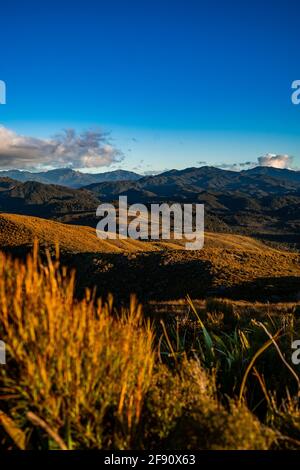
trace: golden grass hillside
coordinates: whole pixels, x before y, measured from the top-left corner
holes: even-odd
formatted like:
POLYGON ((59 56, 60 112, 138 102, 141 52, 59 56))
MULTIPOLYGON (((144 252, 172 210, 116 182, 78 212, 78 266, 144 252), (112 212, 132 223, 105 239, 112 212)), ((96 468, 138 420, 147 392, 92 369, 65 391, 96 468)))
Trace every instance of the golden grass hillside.
POLYGON ((0 247, 13 247, 22 245, 33 246, 34 237, 38 239, 40 244, 52 247, 58 242, 61 250, 71 252, 108 252, 115 253, 127 251, 146 250, 156 249, 149 246, 146 248, 142 242, 131 240, 101 240, 97 238, 95 229, 83 226, 70 225, 50 220, 29 216, 10 214, 0 214, 0 247))
POLYGON ((259 294, 264 289, 271 295, 296 297, 299 290, 300 258, 298 253, 285 251, 267 246, 261 242, 245 236, 220 233, 205 233, 205 244, 203 250, 193 251, 185 250, 182 241, 163 241, 153 242, 134 240, 99 240, 94 229, 89 227, 70 225, 34 217, 8 214, 0 214, 0 248, 10 251, 19 246, 31 247, 36 237, 41 246, 54 247, 58 242, 62 253, 69 253, 72 257, 72 263, 77 269, 81 284, 89 281, 89 286, 100 285, 104 288, 115 293, 137 292, 141 296, 146 290, 152 296, 167 299, 184 297, 187 293, 195 297, 221 293, 218 289, 235 289, 238 293, 241 285, 245 294, 254 295, 259 294))

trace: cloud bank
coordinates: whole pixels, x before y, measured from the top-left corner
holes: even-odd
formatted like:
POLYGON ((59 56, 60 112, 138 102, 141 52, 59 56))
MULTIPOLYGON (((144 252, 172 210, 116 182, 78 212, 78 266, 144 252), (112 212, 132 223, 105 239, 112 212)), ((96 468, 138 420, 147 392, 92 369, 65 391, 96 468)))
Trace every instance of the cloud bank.
POLYGON ((108 134, 101 131, 88 131, 78 134, 72 129, 65 130, 64 132, 50 139, 44 139, 20 135, 11 130, 0 125, 0 169, 23 169, 32 170, 52 168, 94 168, 106 166, 122 161, 124 157, 121 151, 114 147, 110 142, 108 134))
POLYGON ((258 166, 264 167, 271 167, 281 169, 293 169, 293 157, 286 154, 275 154, 269 153, 264 156, 258 157, 257 161, 253 162, 249 161, 236 163, 224 163, 213 165, 216 167, 222 169, 226 169, 230 170, 237 171, 254 168, 258 166))
POLYGON ((294 157, 287 155, 278 155, 269 153, 264 156, 258 158, 259 167, 260 166, 264 166, 282 169, 292 168, 293 158, 294 157))

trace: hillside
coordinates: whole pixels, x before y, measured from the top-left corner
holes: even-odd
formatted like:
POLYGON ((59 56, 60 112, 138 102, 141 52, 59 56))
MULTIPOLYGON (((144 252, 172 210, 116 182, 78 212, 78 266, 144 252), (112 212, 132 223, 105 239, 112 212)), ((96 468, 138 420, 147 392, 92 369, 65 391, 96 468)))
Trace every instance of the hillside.
POLYGON ((52 248, 58 243, 62 252, 75 254, 76 253, 117 253, 126 251, 133 252, 137 250, 150 251, 153 249, 150 244, 145 245, 143 242, 131 240, 101 240, 97 238, 95 230, 89 227, 64 224, 55 221, 34 217, 11 214, 0 214, 0 249, 11 250, 18 247, 28 248, 32 246, 34 238, 37 238, 41 246, 52 248))
POLYGON ((0 179, 0 210, 4 212, 8 212, 30 215, 37 215, 46 218, 54 218, 62 214, 75 213, 89 211, 94 212, 99 203, 97 197, 92 193, 83 189, 78 190, 65 187, 64 186, 44 184, 32 181, 22 183, 5 178, 0 179))
POLYGON ((299 254, 272 248, 245 236, 229 234, 205 233, 205 248, 196 252, 183 249, 182 242, 146 242, 129 240, 99 240, 93 228, 69 225, 33 217, 5 214, 0 216, 0 243, 1 249, 19 254, 28 250, 37 236, 42 246, 54 247, 56 242, 60 244, 63 261, 77 268, 79 288, 96 285, 100 293, 115 292, 121 297, 128 296, 128 291, 137 292, 140 297, 163 299, 182 298, 188 293, 194 297, 221 295, 245 298, 269 300, 294 299, 299 295, 300 270, 299 265, 299 254))

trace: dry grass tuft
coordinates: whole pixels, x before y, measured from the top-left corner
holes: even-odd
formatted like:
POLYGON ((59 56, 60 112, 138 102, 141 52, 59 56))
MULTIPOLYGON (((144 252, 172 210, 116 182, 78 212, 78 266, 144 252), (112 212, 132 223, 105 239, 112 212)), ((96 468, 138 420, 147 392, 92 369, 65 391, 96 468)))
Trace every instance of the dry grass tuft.
POLYGON ((139 421, 144 397, 151 380, 154 357, 152 349, 152 332, 149 324, 144 323, 140 308, 133 296, 129 309, 114 313, 112 297, 104 305, 100 300, 96 303, 90 292, 86 292, 85 299, 79 302, 74 301, 74 273, 69 274, 66 269, 59 269, 59 263, 49 260, 46 266, 40 263, 35 249, 34 255, 27 258, 26 265, 0 254, 0 336, 6 343, 9 362, 1 371, 1 398, 8 397, 10 410, 21 422, 28 411, 32 411, 45 420, 51 428, 63 436, 69 447, 73 447, 72 436, 76 435, 76 444, 101 448, 104 444, 104 422, 109 414, 113 415, 118 425, 109 439, 117 441, 120 448, 128 446, 139 421))

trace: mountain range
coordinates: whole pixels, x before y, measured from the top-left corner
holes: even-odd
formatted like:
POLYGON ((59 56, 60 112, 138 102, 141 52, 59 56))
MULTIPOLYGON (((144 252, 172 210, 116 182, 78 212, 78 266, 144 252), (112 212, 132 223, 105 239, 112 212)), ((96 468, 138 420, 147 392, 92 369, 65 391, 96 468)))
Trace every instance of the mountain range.
MULTIPOLYGON (((122 190, 122 183, 125 189, 144 190, 160 195, 169 195, 171 187, 187 190, 187 186, 189 186, 188 192, 206 189, 223 190, 249 189, 254 191, 267 192, 283 192, 300 188, 300 171, 259 166, 254 168, 238 172, 214 167, 204 166, 199 168, 195 167, 178 170, 173 169, 153 176, 143 176, 131 171, 123 170, 117 170, 95 174, 91 173, 84 173, 68 168, 56 169, 39 172, 35 172, 16 170, 10 170, 0 171, 0 178, 9 178, 21 182, 34 181, 45 184, 53 184, 76 188, 94 185, 105 183, 111 183, 122 182, 119 186, 122 190)), ((110 189, 109 184, 103 188, 110 189)))
POLYGON ((97 193, 102 198, 111 198, 122 193, 127 194, 129 198, 138 200, 145 197, 147 199, 153 197, 165 199, 176 199, 180 200, 189 199, 196 199, 201 191, 218 191, 222 192, 229 191, 244 193, 249 197, 267 196, 271 194, 276 194, 276 195, 296 192, 300 190, 300 172, 286 169, 279 169, 268 167, 258 167, 240 172, 225 170, 213 167, 204 166, 199 168, 189 168, 182 170, 172 170, 157 175, 142 177, 135 181, 102 182, 89 185, 85 188, 97 193))
POLYGON ((109 181, 116 181, 129 180, 134 181, 140 178, 140 175, 130 171, 122 170, 118 170, 96 174, 84 173, 67 168, 38 172, 34 172, 15 170, 0 171, 0 177, 7 177, 21 182, 34 181, 46 184, 57 184, 74 188, 77 188, 94 183, 109 181))

